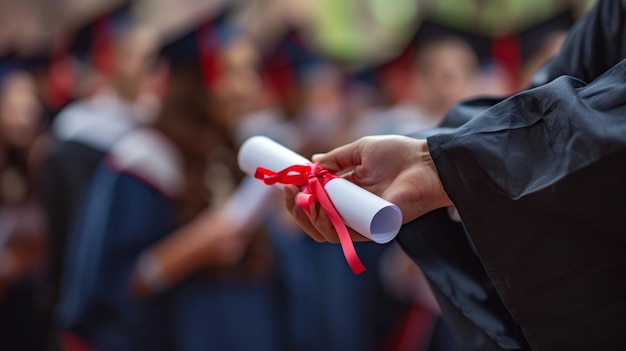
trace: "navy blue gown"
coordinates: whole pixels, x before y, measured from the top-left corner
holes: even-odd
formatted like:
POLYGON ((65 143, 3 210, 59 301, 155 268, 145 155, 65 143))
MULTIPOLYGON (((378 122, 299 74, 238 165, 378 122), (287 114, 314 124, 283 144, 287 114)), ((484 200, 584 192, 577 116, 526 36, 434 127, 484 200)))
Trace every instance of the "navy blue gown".
POLYGON ((57 320, 62 327, 75 333, 88 345, 99 351, 165 350, 279 350, 279 335, 276 329, 271 279, 251 282, 231 281, 215 281, 194 277, 154 299, 143 301, 132 298, 129 289, 130 274, 141 252, 169 234, 177 228, 173 197, 180 185, 181 175, 176 167, 179 163, 176 149, 158 133, 148 130, 139 130, 125 137, 115 148, 96 172, 70 237, 60 302, 57 311, 57 320))

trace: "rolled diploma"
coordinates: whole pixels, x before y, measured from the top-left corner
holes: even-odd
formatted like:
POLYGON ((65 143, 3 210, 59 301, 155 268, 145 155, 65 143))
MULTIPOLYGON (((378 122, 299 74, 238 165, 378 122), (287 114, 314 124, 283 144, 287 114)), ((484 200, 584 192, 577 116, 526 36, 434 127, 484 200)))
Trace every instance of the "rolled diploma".
MULTIPOLYGON (((329 197, 346 225, 377 243, 383 244, 392 240, 399 232, 402 222, 402 214, 399 208, 395 205, 342 178, 336 178, 329 181, 324 187, 329 197)), ((277 172, 293 165, 310 164, 309 160, 266 137, 260 136, 254 136, 245 141, 241 146, 238 157, 239 167, 248 174, 254 175, 257 167, 262 167, 277 172)))
POLYGON ((241 182, 225 204, 222 210, 222 214, 232 225, 234 230, 241 230, 259 225, 269 209, 267 204, 271 203, 272 189, 266 186, 253 177, 247 175, 241 182))

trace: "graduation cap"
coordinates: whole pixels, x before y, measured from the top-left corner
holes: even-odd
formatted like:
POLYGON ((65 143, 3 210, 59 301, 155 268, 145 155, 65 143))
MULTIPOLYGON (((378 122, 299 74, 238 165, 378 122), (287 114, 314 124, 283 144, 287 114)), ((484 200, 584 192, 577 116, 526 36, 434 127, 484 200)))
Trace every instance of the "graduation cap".
POLYGON ((6 76, 12 72, 21 68, 19 63, 16 59, 13 53, 9 52, 4 55, 5 56, 0 57, 0 84, 6 76))
POLYGON ((350 84, 365 86, 375 89, 385 103, 392 104, 409 99, 413 96, 414 88, 414 80, 410 78, 414 74, 413 70, 415 58, 415 48, 410 40, 405 46, 400 48, 399 53, 389 59, 354 70, 350 75, 349 80, 350 84))
POLYGON ((62 58, 61 53, 49 48, 41 48, 40 50, 29 54, 26 56, 13 53, 8 53, 0 58, 0 82, 9 74, 17 70, 30 72, 37 79, 41 75, 45 77, 45 84, 40 87, 44 90, 40 90, 42 102, 48 113, 52 116, 68 103, 70 102, 72 95, 73 71, 64 61, 60 60, 62 58))
POLYGON ((237 28, 227 22, 232 9, 229 7, 222 11, 216 16, 199 24, 178 37, 162 46, 159 56, 167 61, 171 69, 175 69, 187 66, 193 64, 199 64, 202 70, 203 78, 207 87, 211 89, 216 85, 223 73, 223 69, 220 60, 220 53, 223 47, 230 41, 236 38, 239 32, 237 28))
POLYGON ((418 28, 411 41, 411 45, 418 50, 424 45, 431 41, 446 37, 456 37, 468 43, 475 53, 481 62, 487 61, 492 58, 492 38, 488 36, 463 30, 458 28, 446 25, 427 19, 426 18, 418 28))
POLYGON ((271 49, 266 51, 263 55, 261 67, 263 81, 267 89, 273 92, 280 99, 285 101, 298 85, 307 79, 314 73, 316 69, 330 62, 311 50, 307 45, 298 31, 292 29, 287 31, 284 35, 271 49))
POLYGON ((82 62, 90 64, 98 71, 105 74, 110 73, 113 65, 114 53, 114 41, 119 32, 132 23, 130 13, 132 1, 125 1, 118 6, 100 13, 74 32, 71 38, 66 50, 82 62))
POLYGON ((364 85, 372 87, 376 87, 377 83, 378 70, 379 66, 375 66, 367 66, 351 72, 349 79, 352 83, 359 85, 364 85))

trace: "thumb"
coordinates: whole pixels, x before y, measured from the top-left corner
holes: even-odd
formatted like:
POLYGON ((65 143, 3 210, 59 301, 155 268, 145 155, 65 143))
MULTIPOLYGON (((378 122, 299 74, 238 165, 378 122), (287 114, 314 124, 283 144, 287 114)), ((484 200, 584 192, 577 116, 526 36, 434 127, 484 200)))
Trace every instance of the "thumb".
POLYGON ((329 170, 337 172, 351 168, 360 165, 361 161, 361 147, 355 142, 342 146, 322 154, 316 154, 312 156, 312 161, 329 170))

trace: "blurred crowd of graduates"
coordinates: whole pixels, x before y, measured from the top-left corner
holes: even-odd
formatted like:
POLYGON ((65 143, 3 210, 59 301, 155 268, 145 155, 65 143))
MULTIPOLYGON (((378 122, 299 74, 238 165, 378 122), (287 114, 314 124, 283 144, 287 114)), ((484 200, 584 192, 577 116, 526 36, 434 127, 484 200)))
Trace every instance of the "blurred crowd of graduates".
MULTIPOLYGON (((442 125, 447 109, 460 100, 481 95, 506 95, 526 87, 540 68, 557 51, 568 29, 594 1, 379 0, 359 1, 240 0, 236 1, 169 0, 99 1, 0 0, 0 350, 81 349, 80 332, 63 334, 69 327, 59 324, 56 309, 62 297, 63 274, 67 271, 69 237, 95 170, 124 133, 140 128, 152 128, 179 136, 178 147, 184 150, 204 150, 196 172, 185 170, 189 184, 180 215, 180 226, 194 220, 204 208, 216 208, 227 200, 241 180, 234 161, 238 145, 250 136, 264 133, 308 157, 369 134, 406 134, 442 125), (67 142, 84 144, 88 151, 67 147, 67 142), (201 112, 211 113, 210 132, 201 112), (76 117, 79 112, 92 117, 76 117)), ((362 350, 455 349, 454 343, 445 344, 451 335, 439 323, 436 303, 417 267, 394 245, 363 244, 359 246, 372 272, 355 278, 346 268, 337 246, 313 244, 281 213, 280 197, 261 226, 271 254, 256 256, 244 275, 273 277, 272 296, 288 296, 291 304, 272 311, 285 317, 276 323, 284 349, 362 350), (358 301, 348 301, 357 288, 378 292, 358 301), (407 323, 427 331, 424 338, 406 335, 407 323), (353 325, 356 319, 371 335, 365 339, 353 325)), ((175 280, 183 280, 207 267, 235 264, 224 259, 191 263, 175 280)), ((233 255, 235 249, 199 240, 196 245, 210 247, 198 255, 233 255)), ((152 251, 164 258, 181 242, 175 240, 152 251)), ((245 247, 258 247, 256 240, 242 239, 245 247)), ((254 314, 258 307, 243 304, 239 307, 254 314)))

